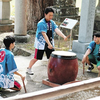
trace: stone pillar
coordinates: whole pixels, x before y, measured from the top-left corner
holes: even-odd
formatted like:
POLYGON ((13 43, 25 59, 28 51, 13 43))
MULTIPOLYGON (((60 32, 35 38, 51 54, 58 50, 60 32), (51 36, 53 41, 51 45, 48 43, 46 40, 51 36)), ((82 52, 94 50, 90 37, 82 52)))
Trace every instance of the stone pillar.
POLYGON ((15 36, 16 42, 28 42, 29 38, 29 35, 27 35, 27 23, 26 19, 27 21, 26 16, 27 4, 27 0, 15 0, 15 36))
POLYGON ((100 0, 98 0, 98 4, 95 11, 95 19, 94 28, 94 32, 98 32, 99 31, 100 33, 100 0))
POLYGON ((72 47, 72 51, 76 53, 78 58, 81 59, 82 59, 84 54, 86 51, 86 49, 89 44, 92 40, 93 31, 94 25, 95 14, 95 10, 96 0, 82 0, 81 16, 80 21, 79 31, 79 35, 78 40, 74 40, 73 43, 72 47))
POLYGON ((0 0, 0 32, 9 31, 10 31, 14 28, 14 24, 13 26, 12 23, 14 21, 10 20, 10 1, 12 0, 0 0))

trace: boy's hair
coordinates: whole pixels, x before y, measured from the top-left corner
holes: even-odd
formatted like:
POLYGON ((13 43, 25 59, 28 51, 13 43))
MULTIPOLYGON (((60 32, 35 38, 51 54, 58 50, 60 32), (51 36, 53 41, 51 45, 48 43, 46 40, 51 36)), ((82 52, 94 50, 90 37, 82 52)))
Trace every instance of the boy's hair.
POLYGON ((3 40, 3 42, 5 46, 6 49, 9 49, 10 45, 10 44, 15 42, 15 38, 11 36, 6 36, 3 40))
POLYGON ((100 33, 94 33, 93 36, 94 38, 94 36, 99 37, 100 37, 100 33))
POLYGON ((53 12, 54 14, 54 10, 52 8, 48 7, 46 8, 44 13, 47 14, 50 12, 53 12))

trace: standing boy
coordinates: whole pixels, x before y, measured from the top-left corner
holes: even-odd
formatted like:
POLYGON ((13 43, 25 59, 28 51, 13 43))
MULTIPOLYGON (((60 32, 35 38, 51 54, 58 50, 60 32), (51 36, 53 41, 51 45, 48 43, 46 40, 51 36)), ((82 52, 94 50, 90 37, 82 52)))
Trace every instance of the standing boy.
POLYGON ((47 9, 46 7, 44 14, 45 12, 45 18, 41 19, 38 23, 37 25, 37 29, 36 34, 34 48, 35 46, 35 54, 33 59, 31 60, 27 69, 27 73, 31 75, 33 75, 33 71, 32 73, 31 69, 35 62, 39 61, 37 60, 42 60, 42 58, 45 51, 47 58, 48 60, 50 56, 50 55, 52 52, 53 50, 54 52, 54 31, 66 41, 68 37, 67 37, 58 29, 56 24, 55 23, 52 19, 53 17, 54 11, 53 9, 48 7, 47 9))

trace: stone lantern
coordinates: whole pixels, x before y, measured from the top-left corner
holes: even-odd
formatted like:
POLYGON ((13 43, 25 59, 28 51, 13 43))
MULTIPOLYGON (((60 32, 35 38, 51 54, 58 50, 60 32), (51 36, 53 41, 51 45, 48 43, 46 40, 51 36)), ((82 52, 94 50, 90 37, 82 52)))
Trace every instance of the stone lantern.
POLYGON ((12 23, 14 22, 11 20, 10 19, 10 1, 12 0, 0 0, 0 32, 11 31, 13 30, 14 26, 12 23))

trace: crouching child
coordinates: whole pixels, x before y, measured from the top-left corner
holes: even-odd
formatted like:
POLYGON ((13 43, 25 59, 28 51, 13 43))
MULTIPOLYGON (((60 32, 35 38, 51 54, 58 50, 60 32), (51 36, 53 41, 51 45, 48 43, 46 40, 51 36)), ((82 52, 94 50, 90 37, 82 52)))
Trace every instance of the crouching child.
POLYGON ((14 74, 15 74, 21 77, 22 81, 24 81, 25 77, 24 77, 19 73, 17 72, 18 70, 15 62, 13 53, 11 52, 15 45, 15 41, 14 37, 10 36, 6 36, 3 40, 3 42, 5 46, 5 48, 1 48, 0 51, 0 88, 8 89, 12 89, 15 90, 20 91, 22 87, 21 87, 20 83, 15 80, 14 78, 14 74))

